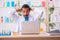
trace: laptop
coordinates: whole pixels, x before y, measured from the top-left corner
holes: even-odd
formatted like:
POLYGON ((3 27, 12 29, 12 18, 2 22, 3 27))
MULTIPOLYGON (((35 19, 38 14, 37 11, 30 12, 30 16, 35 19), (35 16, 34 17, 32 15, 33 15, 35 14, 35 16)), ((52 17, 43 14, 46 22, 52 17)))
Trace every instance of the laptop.
POLYGON ((40 22, 38 21, 30 21, 26 22, 22 22, 21 26, 22 24, 22 34, 39 34, 40 33, 39 29, 40 27, 40 22))

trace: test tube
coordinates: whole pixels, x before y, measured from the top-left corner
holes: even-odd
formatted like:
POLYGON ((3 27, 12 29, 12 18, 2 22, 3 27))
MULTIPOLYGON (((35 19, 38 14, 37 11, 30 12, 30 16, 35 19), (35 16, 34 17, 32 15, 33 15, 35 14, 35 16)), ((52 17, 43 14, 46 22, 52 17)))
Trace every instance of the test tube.
POLYGON ((3 23, 3 17, 1 17, 1 23, 3 23))

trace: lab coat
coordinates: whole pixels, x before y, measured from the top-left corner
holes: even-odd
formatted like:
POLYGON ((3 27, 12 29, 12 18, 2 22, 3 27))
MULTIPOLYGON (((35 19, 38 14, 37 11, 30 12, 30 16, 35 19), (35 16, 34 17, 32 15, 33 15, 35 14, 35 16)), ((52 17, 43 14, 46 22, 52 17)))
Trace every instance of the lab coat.
MULTIPOLYGON (((21 32, 22 30, 21 23, 26 20, 25 19, 23 16, 19 16, 15 15, 15 13, 19 14, 15 11, 13 12, 11 12, 11 19, 12 17, 17 24, 18 26, 18 32, 21 32)), ((30 15, 28 16, 29 18, 28 22, 29 21, 33 21, 40 20, 41 16, 41 14, 36 18, 30 15)))

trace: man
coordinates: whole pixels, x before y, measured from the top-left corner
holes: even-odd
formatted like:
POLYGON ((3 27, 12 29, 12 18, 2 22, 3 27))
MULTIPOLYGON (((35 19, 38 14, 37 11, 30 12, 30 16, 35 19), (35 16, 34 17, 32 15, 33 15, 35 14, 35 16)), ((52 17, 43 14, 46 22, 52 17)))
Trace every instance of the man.
POLYGON ((34 21, 38 19, 39 20, 42 15, 42 14, 37 17, 37 19, 30 15, 30 11, 33 10, 26 4, 24 4, 21 9, 18 9, 12 13, 11 17, 13 18, 18 25, 18 29, 19 27, 18 32, 21 32, 22 28, 21 27, 21 22, 24 21, 34 21), (15 13, 17 12, 21 12, 22 14, 22 16, 17 16, 15 13))

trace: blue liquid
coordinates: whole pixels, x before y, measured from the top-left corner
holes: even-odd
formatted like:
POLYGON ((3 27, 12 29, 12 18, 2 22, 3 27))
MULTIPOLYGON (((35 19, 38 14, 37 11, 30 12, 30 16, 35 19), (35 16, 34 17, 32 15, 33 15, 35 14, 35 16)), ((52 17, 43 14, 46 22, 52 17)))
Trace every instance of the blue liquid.
POLYGON ((13 6, 14 8, 14 4, 15 4, 13 0, 11 3, 12 8, 13 6))
POLYGON ((10 7, 10 2, 7 2, 6 6, 9 7, 10 7))
POLYGON ((31 2, 30 1, 26 3, 29 4, 27 5, 31 6, 31 2))
POLYGON ((4 33, 0 33, 0 36, 11 36, 11 32, 7 33, 2 34, 4 33))
POLYGON ((5 23, 9 23, 9 18, 5 17, 5 23))

